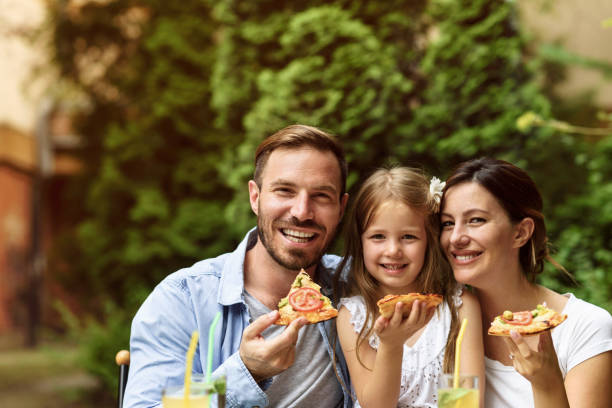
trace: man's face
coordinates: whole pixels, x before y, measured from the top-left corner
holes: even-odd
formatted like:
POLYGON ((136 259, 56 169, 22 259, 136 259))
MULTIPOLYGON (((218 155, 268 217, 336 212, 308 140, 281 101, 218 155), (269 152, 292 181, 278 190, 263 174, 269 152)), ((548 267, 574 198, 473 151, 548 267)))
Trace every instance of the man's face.
POLYGON ((340 196, 341 188, 341 176, 339 164, 333 153, 305 147, 296 149, 283 148, 274 150, 270 155, 262 174, 260 187, 253 181, 249 182, 250 205, 258 218, 258 231, 260 240, 270 256, 283 267, 293 270, 305 269, 317 263, 323 255, 334 236, 346 204, 348 195, 340 196))

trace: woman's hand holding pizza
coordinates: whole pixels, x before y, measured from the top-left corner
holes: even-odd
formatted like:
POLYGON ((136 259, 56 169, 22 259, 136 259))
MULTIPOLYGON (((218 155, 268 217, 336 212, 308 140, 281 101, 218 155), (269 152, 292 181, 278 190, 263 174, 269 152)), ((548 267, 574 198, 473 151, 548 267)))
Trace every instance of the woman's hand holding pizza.
POLYGON ((378 335, 380 342, 388 347, 401 348, 408 338, 409 338, 420 329, 425 326, 435 311, 435 307, 429 307, 422 301, 416 300, 413 303, 409 313, 404 316, 402 309, 403 303, 399 301, 396 305, 393 314, 388 318, 381 316, 375 321, 374 328, 374 332, 378 335))
POLYGON ((538 343, 538 350, 533 350, 523 339, 521 335, 514 331, 510 331, 510 336, 503 338, 512 359, 515 370, 524 377, 531 382, 535 400, 537 401, 539 395, 547 394, 554 395, 559 399, 559 407, 566 406, 567 402, 562 374, 558 364, 557 356, 553 344, 550 331, 545 331, 540 333, 538 343))

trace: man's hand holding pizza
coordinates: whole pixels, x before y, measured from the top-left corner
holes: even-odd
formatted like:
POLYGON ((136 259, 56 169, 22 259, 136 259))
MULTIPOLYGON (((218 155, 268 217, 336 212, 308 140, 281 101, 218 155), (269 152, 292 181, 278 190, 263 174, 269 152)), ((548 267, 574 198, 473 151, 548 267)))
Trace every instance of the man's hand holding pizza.
POLYGON ((278 311, 274 311, 265 315, 261 316, 250 324, 244 331, 239 350, 239 354, 246 367, 257 382, 264 380, 280 373, 288 368, 293 364, 295 357, 295 346, 297 342, 299 330, 308 322, 305 318, 300 318, 293 321, 287 327, 281 334, 273 338, 267 340, 262 336, 262 332, 272 325, 279 317, 278 311))

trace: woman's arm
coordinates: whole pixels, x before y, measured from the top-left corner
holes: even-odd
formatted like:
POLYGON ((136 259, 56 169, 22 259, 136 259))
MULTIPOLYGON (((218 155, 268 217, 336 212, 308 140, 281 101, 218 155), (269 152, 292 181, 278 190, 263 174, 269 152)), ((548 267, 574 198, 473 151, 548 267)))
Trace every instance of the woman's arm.
POLYGON ((380 339, 378 350, 372 349, 366 340, 359 349, 359 355, 366 368, 357 360, 356 346, 357 334, 350 322, 351 314, 344 306, 340 309, 337 321, 337 327, 340 343, 349 369, 351 380, 361 407, 365 408, 370 407, 396 407, 399 397, 400 390, 402 362, 404 341, 426 324, 433 313, 433 309, 428 309, 420 302, 414 304, 408 317, 402 319, 401 302, 397 305, 393 315, 389 320, 381 317, 376 320, 374 328, 380 339))
POLYGON ((463 338, 461 350, 461 361, 460 374, 478 375, 479 379, 479 386, 480 406, 484 407, 485 376, 484 359, 484 349, 482 335, 482 323, 480 306, 476 297, 471 293, 464 290, 462 297, 462 305, 458 311, 459 319, 460 323, 465 317, 469 320, 463 338))
POLYGON ((567 397, 572 408, 606 408, 612 406, 612 394, 610 387, 612 380, 612 351, 608 351, 590 358, 572 368, 567 374, 565 380, 565 386, 567 397))

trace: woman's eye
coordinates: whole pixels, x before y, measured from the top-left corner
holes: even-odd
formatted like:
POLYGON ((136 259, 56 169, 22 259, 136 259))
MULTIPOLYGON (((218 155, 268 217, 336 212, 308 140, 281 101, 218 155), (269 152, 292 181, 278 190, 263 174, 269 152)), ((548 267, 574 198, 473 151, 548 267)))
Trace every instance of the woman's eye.
POLYGON ((454 222, 450 221, 442 221, 441 224, 442 228, 449 228, 454 226, 454 222))
POLYGON ((479 217, 474 217, 469 220, 469 222, 472 224, 477 224, 486 222, 487 221, 483 218, 479 217))

